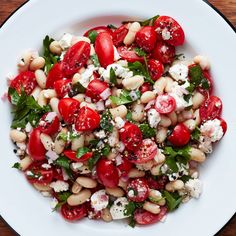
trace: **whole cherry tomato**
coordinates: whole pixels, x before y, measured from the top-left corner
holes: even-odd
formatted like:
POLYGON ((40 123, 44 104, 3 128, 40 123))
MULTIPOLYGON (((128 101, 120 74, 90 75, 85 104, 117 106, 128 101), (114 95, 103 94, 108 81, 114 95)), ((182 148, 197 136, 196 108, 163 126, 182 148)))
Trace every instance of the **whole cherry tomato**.
POLYGON ((152 89, 152 87, 150 83, 146 82, 139 88, 139 90, 142 94, 148 91, 151 91, 152 89))
POLYGON ((166 94, 162 95, 160 95, 156 98, 155 109, 161 114, 168 114, 174 111, 176 107, 176 102, 174 98, 170 95, 166 94))
POLYGON ((227 130, 227 124, 225 120, 221 118, 217 118, 221 121, 221 126, 223 130, 224 135, 225 134, 227 130))
POLYGON ((60 113, 63 119, 66 123, 71 124, 73 123, 75 119, 75 115, 79 112, 80 105, 79 101, 76 100, 72 98, 64 98, 60 100, 58 106, 59 113, 60 113))
POLYGON ((148 68, 151 78, 155 81, 159 79, 163 74, 164 72, 164 68, 163 64, 159 61, 158 60, 150 59, 148 62, 148 68))
POLYGON ((58 97, 61 98, 62 98, 70 91, 71 87, 71 79, 61 79, 63 80, 58 80, 54 82, 54 88, 56 92, 58 97))
POLYGON ((90 32, 95 31, 99 34, 100 33, 105 32, 110 34, 111 36, 112 34, 111 28, 110 30, 107 26, 98 26, 93 28, 92 28, 87 31, 84 35, 86 37, 88 37, 90 32))
POLYGON ((74 151, 70 150, 66 150, 62 153, 71 160, 78 162, 84 162, 91 158, 93 156, 93 152, 89 152, 85 154, 79 158, 75 155, 78 154, 74 151))
POLYGON ((122 158, 122 159, 121 163, 117 165, 118 170, 119 170, 121 176, 126 177, 127 177, 130 170, 132 169, 133 165, 132 163, 125 158, 122 158))
POLYGON ((187 127, 182 123, 181 123, 176 126, 175 127, 173 131, 169 137, 168 136, 168 141, 174 145, 175 147, 179 147, 184 146, 190 141, 190 136, 191 136, 189 131, 187 127))
POLYGON ((119 54, 122 59, 127 60, 127 61, 132 63, 137 61, 142 62, 144 62, 144 58, 137 55, 137 54, 134 49, 134 47, 133 47, 122 46, 117 49, 117 50, 119 54))
POLYGON ((158 36, 158 40, 163 40, 169 44, 173 46, 178 46, 183 45, 185 40, 185 36, 184 32, 182 28, 177 21, 172 18, 168 16, 161 16, 155 21, 154 25, 155 31, 156 31, 158 36))
POLYGON ((85 107, 85 106, 81 108, 78 114, 78 116, 75 122, 75 129, 78 131, 91 131, 99 127, 100 123, 100 115, 95 111, 88 107, 85 107))
POLYGON ((40 127, 38 128, 36 128, 30 133, 28 145, 28 150, 29 154, 34 161, 41 161, 46 159, 45 154, 46 154, 46 150, 43 145, 40 139, 41 131, 40 127))
POLYGON ((123 43, 123 41, 126 36, 128 32, 127 25, 121 25, 118 29, 114 30, 113 35, 112 33, 113 42, 116 47, 121 46, 123 43))
POLYGON ((118 186, 119 178, 118 170, 116 166, 115 166, 113 162, 107 159, 102 158, 102 159, 99 160, 96 166, 96 170, 98 178, 100 181, 105 187, 114 188, 118 186))
POLYGON ((105 32, 102 32, 101 34, 100 32, 96 38, 95 45, 95 50, 98 57, 100 63, 102 67, 106 68, 108 65, 113 63, 114 61, 114 48, 112 39, 110 34, 105 32))
POLYGON ((39 127, 42 133, 48 134, 49 135, 53 135, 58 132, 60 126, 60 122, 58 117, 56 113, 54 112, 49 112, 45 114, 44 114, 40 120, 39 123, 39 127))
POLYGON ((138 46, 147 52, 151 52, 154 48, 156 44, 157 38, 157 34, 153 27, 151 26, 145 26, 142 28, 136 33, 135 40, 138 46))
POLYGON ((69 221, 74 221, 79 220, 83 218, 87 215, 87 210, 85 204, 80 205, 76 206, 70 206, 66 203, 67 204, 63 204, 61 208, 61 213, 64 218, 69 221))
POLYGON ((64 77, 64 75, 62 69, 62 63, 60 62, 55 64, 54 65, 49 72, 47 77, 46 84, 46 88, 53 88, 54 86, 54 82, 58 80, 62 80, 64 77))

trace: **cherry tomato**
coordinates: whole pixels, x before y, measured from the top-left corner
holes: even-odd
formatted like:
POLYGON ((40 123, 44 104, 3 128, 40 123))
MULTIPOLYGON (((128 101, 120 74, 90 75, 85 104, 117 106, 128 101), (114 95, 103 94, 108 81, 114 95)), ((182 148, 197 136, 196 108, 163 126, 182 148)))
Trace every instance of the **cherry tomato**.
POLYGON ((62 69, 62 63, 60 62, 55 64, 54 65, 49 72, 47 78, 46 84, 46 88, 53 88, 54 86, 54 82, 58 80, 62 80, 64 77, 64 75, 62 69))
POLYGON ((64 181, 63 173, 62 168, 55 168, 54 166, 53 171, 53 179, 55 180, 59 180, 64 181))
POLYGON ((171 96, 167 94, 163 94, 165 95, 160 95, 156 98, 155 109, 161 114, 168 114, 174 111, 176 107, 176 103, 175 99, 171 96))
POLYGON ((139 88, 139 90, 142 94, 148 91, 152 91, 152 87, 150 83, 146 82, 139 88))
POLYGON ((147 162, 154 159, 158 152, 158 148, 155 142, 150 139, 144 139, 141 144, 139 148, 136 148, 135 152, 134 150, 134 156, 133 160, 129 160, 132 162, 138 164, 146 163, 147 162))
POLYGON ((132 169, 133 165, 132 163, 125 158, 122 158, 122 162, 118 165, 117 166, 118 170, 119 168, 120 174, 121 176, 126 177, 131 169, 132 169))
POLYGON ((99 210, 101 211, 97 211, 91 206, 91 202, 89 201, 85 203, 87 211, 88 217, 90 219, 98 220, 101 219, 101 212, 103 211, 99 210))
POLYGON ((184 32, 182 28, 177 21, 172 18, 168 16, 161 16, 155 21, 154 26, 158 36, 158 40, 163 40, 169 44, 173 46, 178 46, 183 45, 185 40, 185 36, 184 32))
POLYGON ((157 34, 152 26, 145 26, 142 28, 136 33, 135 40, 138 46, 147 52, 151 52, 154 48, 156 44, 157 38, 157 34))
POLYGON ((70 159, 71 160, 78 162, 84 162, 91 158, 93 155, 93 153, 91 152, 89 152, 85 154, 79 158, 76 157, 76 152, 71 150, 65 150, 64 153, 64 155, 70 159))
POLYGON ((159 61, 158 60, 150 59, 148 62, 148 68, 151 78, 155 81, 159 79, 163 74, 164 72, 164 68, 163 64, 159 61))
POLYGON ((54 88, 56 92, 58 97, 61 98, 62 98, 70 91, 71 87, 71 79, 61 79, 63 80, 58 80, 54 82, 54 88))
POLYGON ((10 87, 15 89, 19 95, 20 93, 21 95, 21 88, 23 87, 24 90, 27 95, 30 95, 37 85, 36 78, 35 80, 35 75, 34 73, 30 71, 25 71, 27 72, 22 72, 13 79, 10 84, 10 87))
POLYGON ((105 187, 114 188, 118 186, 119 179, 119 175, 118 170, 112 161, 103 158, 99 160, 96 166, 96 170, 98 178, 100 181, 105 187))
POLYGON ((75 129, 78 131, 91 131, 99 127, 100 123, 100 115, 95 111, 88 107, 82 107, 79 112, 78 116, 75 123, 75 129))
POLYGON ((75 119, 75 115, 79 112, 80 104, 78 101, 72 98, 64 98, 60 100, 58 106, 59 113, 60 113, 63 119, 66 123, 71 124, 73 123, 75 119))
POLYGON ((118 29, 114 30, 113 35, 112 33, 113 42, 116 47, 121 46, 123 43, 123 41, 126 36, 128 32, 127 25, 121 25, 118 29))
POLYGON ((103 32, 104 33, 99 33, 97 37, 96 36, 95 46, 95 50, 98 57, 100 63, 102 67, 106 68, 108 65, 113 63, 114 61, 114 48, 112 39, 110 34, 103 32))
MULTIPOLYGON (((102 99, 103 96, 101 95, 106 89, 108 93, 108 95, 111 94, 108 83, 101 81, 98 79, 94 79, 89 83, 87 88, 86 91, 86 96, 90 97, 95 100, 97 101, 101 99, 102 99)), ((107 98, 102 100, 106 100, 108 97, 108 96, 104 96, 107 98)))
POLYGON ((209 84, 209 89, 207 90, 208 89, 204 89, 201 87, 197 88, 198 91, 202 94, 203 94, 206 99, 210 96, 208 95, 212 95, 214 87, 212 78, 210 72, 211 71, 205 70, 204 69, 203 74, 204 78, 206 78, 209 84))
POLYGON ((63 67, 63 71, 65 75, 66 76, 70 77, 76 73, 81 68, 86 64, 90 56, 90 45, 88 42, 82 41, 80 41, 74 45, 70 48, 69 48, 64 57, 62 65, 63 67))
POLYGON ((187 127, 182 123, 181 123, 177 125, 176 125, 172 133, 168 138, 168 141, 174 145, 175 147, 179 147, 184 146, 190 141, 190 136, 191 136, 189 131, 187 127))
POLYGON ((221 99, 215 96, 210 96, 200 107, 199 111, 200 117, 203 122, 207 120, 212 120, 220 116, 222 112, 222 103, 221 99))
POLYGON ((80 205, 76 206, 70 206, 66 203, 67 204, 63 204, 61 208, 61 213, 62 215, 66 220, 73 221, 79 220, 83 218, 87 215, 87 210, 85 204, 80 205))
POLYGON ((33 184, 35 183, 39 184, 46 185, 51 183, 53 179, 53 171, 50 167, 50 169, 44 169, 42 166, 43 163, 44 165, 44 162, 34 162, 28 167, 25 173, 26 173, 26 176, 29 182, 33 184))
POLYGON ((127 61, 132 63, 136 61, 143 62, 144 62, 144 58, 143 57, 139 57, 134 50, 134 49, 135 48, 131 47, 122 46, 117 49, 117 50, 119 54, 122 59, 127 60, 127 61))
POLYGON ((225 134, 227 130, 227 124, 225 120, 221 118, 217 118, 221 121, 221 126, 223 130, 224 135, 225 134))
POLYGON ((46 150, 41 142, 40 138, 40 134, 42 133, 40 128, 35 128, 30 134, 28 145, 28 150, 29 154, 35 162, 36 161, 41 161, 46 159, 45 154, 46 154, 46 150))
POLYGON ((159 214, 154 214, 147 211, 143 209, 137 209, 134 214, 134 218, 137 224, 142 225, 148 225, 156 223, 163 219, 163 218, 167 213, 167 208, 165 207, 161 207, 161 210, 159 214))
POLYGON ((145 201, 148 197, 149 193, 149 188, 146 181, 142 179, 133 179, 127 186, 127 195, 129 200, 136 202, 141 202, 145 201))
POLYGON ((83 35, 86 37, 88 37, 90 32, 95 31, 99 34, 100 33, 105 32, 110 34, 111 36, 112 34, 111 28, 110 30, 108 27, 104 26, 98 26, 96 27, 95 27, 91 29, 90 29, 83 35))
POLYGON ((160 41, 157 43, 152 55, 153 58, 160 61, 161 63, 166 64, 172 64, 175 58, 175 47, 167 44, 164 42, 160 41))
POLYGON ((131 151, 135 151, 141 144, 142 140, 142 133, 137 125, 127 122, 124 127, 120 130, 120 138, 121 140, 124 144, 127 150, 131 151))
POLYGON ((160 176, 159 175, 157 180, 152 178, 151 176, 147 178, 147 182, 150 189, 163 190, 165 189, 165 186, 168 182, 168 177, 164 175, 160 176))
POLYGON ((40 120, 39 123, 39 125, 41 132, 49 135, 53 135, 58 132, 60 126, 60 122, 58 117, 56 113, 54 112, 49 112, 45 114, 44 114, 40 120))

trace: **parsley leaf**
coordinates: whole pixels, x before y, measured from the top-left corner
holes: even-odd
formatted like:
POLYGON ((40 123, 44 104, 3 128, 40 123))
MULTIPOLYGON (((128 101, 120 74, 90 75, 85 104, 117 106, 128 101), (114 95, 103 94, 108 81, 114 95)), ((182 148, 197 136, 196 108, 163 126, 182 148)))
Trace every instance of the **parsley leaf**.
POLYGON ((87 153, 91 151, 90 150, 88 147, 80 147, 82 148, 78 148, 76 155, 77 158, 79 159, 80 158, 87 153))
POLYGON ((126 120, 131 121, 129 122, 133 122, 132 116, 132 112, 128 110, 128 112, 126 116, 126 120))
POLYGON ((88 35, 89 40, 90 38, 91 43, 93 43, 94 45, 97 35, 98 35, 97 31, 93 30, 89 32, 88 35))
POLYGON ((80 82, 75 82, 77 83, 73 84, 68 94, 70 96, 68 97, 73 97, 80 93, 85 93, 86 89, 80 82))
POLYGON ((112 114, 111 114, 109 109, 108 108, 105 112, 105 113, 102 114, 100 122, 100 127, 104 130, 108 132, 112 132, 113 131, 113 127, 114 127, 112 123, 112 114))
POLYGON ((53 210, 55 211, 59 209, 60 207, 66 203, 68 198, 73 194, 71 193, 67 191, 68 192, 61 192, 57 194, 57 197, 59 201, 58 203, 53 210))
POLYGON ((134 49, 136 54, 141 57, 147 56, 146 52, 144 51, 140 48, 136 48, 134 49))
POLYGON ((110 29, 117 29, 117 27, 112 24, 108 24, 107 27, 110 29))
POLYGON ((200 131, 200 130, 197 126, 191 134, 191 139, 194 141, 199 141, 201 132, 200 131))
POLYGON ((171 193, 167 191, 164 190, 163 194, 164 194, 167 204, 169 211, 173 211, 177 208, 178 208, 182 200, 182 198, 177 192, 173 193, 171 193))
POLYGON ((97 162, 100 158, 101 156, 98 152, 94 152, 93 156, 88 160, 88 166, 90 170, 92 170, 94 166, 95 166, 97 162))
POLYGON ((192 177, 188 175, 184 175, 180 178, 185 184, 188 180, 192 179, 192 177))
POLYGON ((117 83, 117 77, 113 68, 111 66, 110 71, 110 81, 111 83, 116 85, 117 83))
POLYGON ((135 22, 139 22, 141 26, 153 26, 155 21, 159 16, 160 15, 157 15, 153 17, 143 21, 123 21, 122 24, 125 24, 135 22))
POLYGON ((65 141, 65 142, 72 141, 72 140, 80 137, 80 134, 79 133, 75 133, 67 132, 69 133, 60 132, 58 135, 57 139, 65 141))
POLYGON ((95 67, 100 67, 100 64, 97 54, 94 54, 90 56, 90 58, 92 61, 95 67))
POLYGON ((155 129, 150 127, 147 123, 142 123, 144 124, 140 124, 139 127, 142 133, 144 139, 153 137, 157 134, 156 133, 155 129))
POLYGON ((16 163, 11 167, 14 168, 20 170, 22 169, 20 163, 16 162, 18 163, 16 163))
POLYGON ((11 99, 11 103, 14 105, 18 105, 16 104, 19 102, 20 98, 20 96, 14 88, 9 87, 8 91, 8 95, 9 95, 11 99))
POLYGON ((69 169, 70 167, 70 162, 71 162, 68 158, 64 156, 61 156, 55 160, 54 163, 56 165, 60 167, 62 167, 66 169, 69 169))
MULTIPOLYGON (((135 101, 131 98, 130 93, 130 92, 126 90, 122 90, 120 96, 121 97, 110 96, 110 100, 113 101, 111 102, 117 105, 121 105, 128 104, 133 102, 135 101)), ((142 96, 141 95, 140 91, 135 91, 136 95, 137 95, 137 99, 138 99, 142 96)))

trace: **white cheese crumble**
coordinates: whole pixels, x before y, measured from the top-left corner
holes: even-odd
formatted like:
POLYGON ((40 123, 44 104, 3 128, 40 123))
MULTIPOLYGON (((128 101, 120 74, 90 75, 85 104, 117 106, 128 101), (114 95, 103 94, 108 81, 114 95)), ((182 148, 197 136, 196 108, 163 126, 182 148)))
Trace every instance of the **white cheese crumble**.
POLYGON ((50 187, 54 189, 55 192, 61 192, 69 190, 69 184, 63 181, 59 180, 55 181, 57 182, 52 182, 50 185, 50 187))
POLYGON ((126 216, 124 213, 124 212, 126 205, 128 205, 129 202, 128 202, 127 198, 123 197, 119 197, 121 198, 117 198, 117 199, 113 204, 110 209, 110 214, 111 212, 112 218, 113 220, 117 220, 127 218, 130 216, 126 216))
POLYGON ((177 81, 186 81, 188 78, 188 71, 189 71, 187 66, 181 63, 177 63, 179 64, 176 64, 170 67, 169 72, 172 78, 176 80, 177 81))
POLYGON ((59 44, 63 50, 64 50, 68 49, 71 45, 73 37, 74 36, 68 33, 66 33, 66 35, 65 33, 61 39, 60 38, 59 44))
POLYGON ((93 66, 95 65, 89 65, 87 69, 81 74, 81 79, 80 77, 79 81, 86 89, 89 83, 93 78, 93 72, 97 69, 93 66))
POLYGON ((104 101, 100 101, 95 104, 96 106, 96 110, 99 111, 104 111, 105 109, 104 101))
POLYGON ((95 211, 99 211, 106 208, 108 206, 109 202, 109 198, 104 189, 102 190, 100 190, 94 193, 91 197, 91 205, 94 210, 95 208, 95 211))
POLYGON ((104 139, 106 136, 106 134, 104 130, 100 130, 100 131, 94 133, 95 136, 100 139, 104 139))
POLYGON ((102 99, 103 100, 107 100, 111 94, 111 92, 110 88, 108 88, 104 90, 100 95, 100 96, 102 99))
POLYGON ((77 171, 81 170, 81 168, 83 165, 83 163, 81 162, 76 162, 71 164, 71 168, 75 171, 77 171))
POLYGON ((147 114, 148 116, 148 122, 151 128, 156 128, 160 121, 161 121, 161 117, 159 113, 154 109, 150 109, 147 114))
POLYGON ((162 36, 163 40, 169 40, 171 38, 171 34, 169 30, 166 28, 165 27, 162 31, 162 36))
POLYGON ((43 165, 42 163, 42 168, 46 169, 47 170, 51 168, 51 165, 50 165, 46 163, 44 163, 43 165))
POLYGON ((117 61, 121 58, 115 46, 113 46, 114 48, 114 61, 117 61))
POLYGON ((125 121, 120 117, 116 117, 115 120, 115 126, 119 129, 123 128, 125 124, 125 121))
POLYGON ((205 153, 212 153, 213 149, 212 147, 212 143, 210 139, 210 138, 204 136, 200 136, 199 143, 200 141, 199 148, 199 149, 205 153))
POLYGON ((28 133, 30 133, 33 127, 32 126, 29 122, 26 124, 25 131, 28 133))
POLYGON ((51 164, 56 160, 58 160, 56 159, 60 156, 54 151, 50 150, 45 153, 47 154, 45 154, 48 159, 48 163, 51 164))
POLYGON ((55 112, 49 112, 46 117, 45 120, 45 121, 50 123, 54 120, 57 115, 57 113, 55 112))
POLYGON ((191 197, 195 198, 199 198, 202 191, 203 185, 202 187, 202 182, 198 179, 192 179, 188 180, 185 184, 185 188, 189 193, 191 197))

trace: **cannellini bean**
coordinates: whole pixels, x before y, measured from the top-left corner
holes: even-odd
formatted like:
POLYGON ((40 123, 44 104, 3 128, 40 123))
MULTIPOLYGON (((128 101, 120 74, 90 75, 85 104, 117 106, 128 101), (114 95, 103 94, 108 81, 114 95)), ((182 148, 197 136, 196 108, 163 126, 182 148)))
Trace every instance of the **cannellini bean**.
POLYGON ((35 71, 35 77, 37 82, 41 89, 45 89, 46 85, 46 82, 47 78, 43 70, 39 69, 35 71))
POLYGON ((22 58, 20 62, 18 63, 18 67, 20 72, 27 71, 29 68, 30 63, 32 59, 32 52, 25 52, 22 56, 22 58))
POLYGON ((145 104, 149 102, 154 99, 155 99, 156 96, 154 92, 152 91, 147 91, 143 93, 140 99, 141 103, 144 103, 145 104))
POLYGON ((191 108, 190 110, 186 110, 182 111, 182 115, 185 120, 190 119, 192 119, 194 116, 193 111, 191 108))
POLYGON ((74 74, 74 75, 72 79, 72 84, 74 84, 78 83, 81 79, 81 77, 82 79, 81 74, 78 73, 74 74))
POLYGON ((169 127, 172 123, 170 118, 164 115, 161 115, 161 120, 159 124, 160 126, 165 127, 169 127))
POLYGON ((112 221, 112 217, 109 209, 108 208, 104 208, 106 209, 103 209, 101 213, 101 217, 103 220, 103 221, 107 222, 111 222, 112 221))
POLYGON ((205 98, 201 93, 197 92, 196 92, 193 97, 192 100, 193 104, 193 108, 194 110, 198 109, 203 102, 204 102, 205 98))
POLYGON ((88 166, 84 165, 79 169, 79 173, 82 174, 87 174, 91 173, 91 171, 88 166))
POLYGON ((29 157, 31 156, 26 156, 21 160, 20 160, 19 164, 20 162, 20 167, 22 171, 25 171, 33 162, 33 160, 29 157))
MULTIPOLYGON (((61 154, 64 150, 66 145, 66 141, 63 140, 59 138, 60 133, 59 133, 56 138, 55 141, 55 151, 57 154, 61 154)), ((64 129, 60 132, 66 133, 68 132, 64 129)))
POLYGON ((42 133, 41 132, 40 137, 41 142, 46 150, 52 150, 54 148, 54 144, 52 139, 49 135, 42 133))
POLYGON ((132 119, 135 121, 139 122, 143 120, 145 115, 144 109, 144 105, 142 104, 134 103, 134 105, 132 107, 132 119))
POLYGON ((143 208, 145 210, 152 213, 153 214, 159 214, 160 212, 160 206, 158 205, 147 201, 147 202, 144 203, 143 208))
POLYGON ((37 57, 35 58, 34 58, 30 64, 30 70, 35 71, 44 67, 45 65, 45 59, 42 57, 37 57))
POLYGON ((143 171, 138 170, 137 168, 133 168, 129 171, 128 176, 130 178, 136 178, 145 176, 145 172, 143 171))
POLYGON ((50 191, 51 191, 51 187, 48 185, 46 185, 35 183, 33 184, 36 189, 41 192, 50 191))
POLYGON ((206 159, 206 155, 201 150, 191 147, 189 151, 190 156, 191 160, 201 163, 205 161, 206 159))
POLYGON ((128 90, 135 90, 139 88, 144 82, 144 77, 140 75, 136 75, 130 78, 125 78, 122 82, 123 86, 128 90))
POLYGON ((178 123, 181 123, 185 121, 187 119, 184 118, 182 113, 180 113, 177 115, 178 119, 178 123))
POLYGON ((161 194, 158 190, 152 189, 150 189, 149 193, 149 197, 150 197, 156 200, 157 201, 161 199, 162 199, 162 195, 161 194))
POLYGON ((177 124, 178 120, 177 114, 173 111, 172 113, 168 114, 168 116, 171 120, 171 125, 174 126, 177 124))
POLYGON ((31 97, 32 95, 37 102, 39 97, 39 96, 42 90, 39 86, 36 86, 32 93, 31 92, 31 97))
POLYGON ((61 115, 58 109, 59 99, 54 97, 55 98, 50 99, 50 102, 49 103, 51 107, 53 112, 56 112, 57 115, 60 120, 62 119, 61 115))
POLYGON ((161 165, 156 165, 152 167, 150 172, 151 172, 152 175, 157 176, 161 173, 160 172, 161 165))
POLYGON ((114 149, 111 151, 110 152, 107 157, 108 160, 115 160, 115 158, 118 154, 118 151, 115 149, 114 149))
POLYGON ((170 182, 166 184, 165 189, 170 192, 172 192, 180 190, 184 187, 184 182, 181 180, 177 180, 170 182))
POLYGON ((74 184, 72 186, 71 190, 73 194, 77 194, 82 190, 82 186, 76 182, 74 182, 74 184))
POLYGON ((167 137, 167 133, 168 129, 164 127, 160 127, 157 129, 156 140, 158 144, 159 142, 159 144, 164 142, 167 137))
POLYGON ((205 70, 209 70, 210 68, 210 62, 208 58, 205 56, 199 55, 193 58, 194 62, 194 63, 199 64, 202 69, 205 70))
POLYGON ((86 177, 78 177, 76 180, 76 182, 82 186, 82 187, 87 188, 95 188, 97 185, 97 181, 93 180, 92 178, 86 177))
POLYGON ((154 162, 157 164, 162 164, 166 159, 165 155, 160 151, 158 153, 154 158, 154 162))
POLYGON ((80 205, 87 201, 91 196, 91 191, 87 189, 85 189, 81 191, 77 194, 73 194, 67 199, 67 203, 71 206, 75 206, 80 205))
POLYGON ((83 67, 79 69, 79 74, 83 74, 81 73, 85 72, 86 68, 85 70, 85 67, 83 67))
POLYGON ((115 108, 110 109, 110 111, 113 117, 114 118, 118 117, 125 118, 127 114, 127 109, 125 105, 120 105, 122 106, 119 106, 115 108))
POLYGON ((59 42, 58 41, 54 41, 50 44, 49 49, 52 53, 57 55, 61 55, 62 51, 62 49, 59 42))
POLYGON ((166 202, 165 198, 163 198, 159 200, 157 204, 160 206, 164 206, 166 203, 166 202))
POLYGON ((90 103, 83 101, 85 102, 81 102, 80 104, 80 108, 84 107, 88 107, 92 109, 92 110, 96 110, 96 105, 92 103, 90 103))
POLYGON ((38 104, 42 107, 47 105, 47 99, 44 95, 44 91, 46 90, 42 90, 39 95, 38 98, 37 103, 38 101, 38 104))
POLYGON ((80 102, 81 103, 85 101, 85 94, 78 94, 72 98, 80 102))
POLYGON ((124 190, 118 187, 116 188, 110 188, 106 187, 106 189, 105 189, 107 194, 111 195, 115 197, 120 197, 124 196, 125 193, 124 190))
POLYGON ((200 114, 199 113, 199 109, 197 109, 194 113, 194 117, 196 124, 196 126, 200 125, 201 121, 200 114))
POLYGON ((190 120, 186 120, 184 123, 185 126, 191 131, 193 131, 196 127, 196 121, 193 119, 188 119, 190 120))
POLYGON ((163 94, 166 86, 167 84, 167 82, 166 77, 160 77, 155 83, 153 86, 154 89, 157 93, 159 95, 163 94))
POLYGON ((172 91, 173 83, 174 83, 173 79, 169 78, 171 77, 166 77, 166 79, 167 83, 165 88, 165 92, 168 93, 172 91))
POLYGON ((85 136, 81 134, 78 138, 74 138, 71 143, 71 148, 73 151, 77 151, 78 148, 80 148, 84 146, 85 136))
POLYGON ((42 91, 44 91, 44 95, 46 99, 50 99, 54 97, 57 97, 56 91, 53 89, 49 89, 45 90, 42 91))
POLYGON ((14 129, 10 131, 10 139, 11 137, 12 141, 17 142, 25 142, 27 137, 27 135, 23 132, 16 129, 14 129))
POLYGON ((130 45, 134 42, 136 34, 141 28, 141 27, 140 23, 136 22, 134 22, 130 25, 129 30, 126 36, 123 41, 124 44, 126 45, 130 45))
POLYGON ((123 181, 120 179, 119 180, 118 186, 125 190, 126 191, 128 183, 123 181))
POLYGON ((117 128, 113 127, 113 131, 112 132, 109 136, 108 138, 108 142, 110 146, 111 147, 115 147, 119 142, 119 133, 117 128))
POLYGON ((95 137, 93 133, 87 133, 85 136, 85 138, 84 142, 85 146, 90 144, 89 143, 92 139, 93 141, 95 137))

